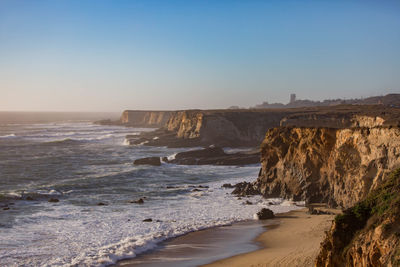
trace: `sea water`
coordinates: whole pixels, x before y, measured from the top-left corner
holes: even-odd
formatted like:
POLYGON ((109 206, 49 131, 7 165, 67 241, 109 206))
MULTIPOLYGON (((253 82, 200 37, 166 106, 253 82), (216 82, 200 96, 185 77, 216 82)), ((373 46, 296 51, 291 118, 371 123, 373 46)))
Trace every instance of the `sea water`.
POLYGON ((0 266, 106 266, 124 258, 131 258, 146 251, 156 248, 157 244, 166 239, 209 227, 224 225, 234 222, 252 219, 254 214, 262 207, 267 207, 276 212, 283 212, 297 208, 293 203, 277 199, 269 200, 256 197, 249 199, 255 205, 244 205, 245 199, 239 199, 231 194, 232 189, 221 188, 224 183, 233 183, 256 180, 260 165, 242 166, 182 166, 164 163, 160 166, 136 166, 132 164, 135 159, 151 156, 172 157, 177 153, 187 149, 126 145, 125 136, 138 134, 153 129, 143 129, 96 125, 90 122, 52 122, 48 123, 0 124, 0 266), (144 204, 131 203, 140 198, 144 198, 144 204), (49 202, 49 198, 56 198, 60 202, 49 202), (193 186, 203 186, 198 192, 193 186), (153 222, 142 222, 151 218, 153 222))

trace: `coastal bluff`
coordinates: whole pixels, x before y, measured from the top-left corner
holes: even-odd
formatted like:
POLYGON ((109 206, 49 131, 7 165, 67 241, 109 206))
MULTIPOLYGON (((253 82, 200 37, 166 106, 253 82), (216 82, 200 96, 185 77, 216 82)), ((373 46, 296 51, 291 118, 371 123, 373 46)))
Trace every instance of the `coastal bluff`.
POLYGON ((125 110, 122 114, 119 121, 122 125, 134 127, 147 127, 156 128, 163 127, 168 121, 174 113, 173 111, 152 111, 132 110, 125 110))
POLYGON ((215 145, 221 147, 258 147, 264 139, 266 132, 270 129, 282 126, 311 127, 345 128, 398 125, 399 109, 384 106, 348 105, 341 106, 282 109, 242 109, 208 110, 157 111, 124 111, 119 121, 110 123, 132 127, 154 127, 159 129, 155 131, 144 133, 139 136, 127 137, 128 143, 132 145, 141 144, 151 146, 186 147, 215 145))

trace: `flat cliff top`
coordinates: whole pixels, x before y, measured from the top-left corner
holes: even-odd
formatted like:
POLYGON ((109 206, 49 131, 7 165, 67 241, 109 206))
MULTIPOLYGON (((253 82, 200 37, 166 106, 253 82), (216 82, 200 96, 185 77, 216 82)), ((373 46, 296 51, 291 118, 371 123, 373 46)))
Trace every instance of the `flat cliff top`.
POLYGON ((174 110, 126 110, 123 112, 176 112, 201 113, 209 115, 214 114, 239 113, 292 113, 297 115, 318 114, 330 114, 335 113, 339 115, 351 113, 352 114, 358 114, 370 116, 380 116, 378 115, 393 117, 399 119, 400 113, 400 108, 389 107, 382 105, 338 105, 334 106, 307 107, 295 108, 279 108, 257 109, 208 109, 204 110, 200 109, 174 110))

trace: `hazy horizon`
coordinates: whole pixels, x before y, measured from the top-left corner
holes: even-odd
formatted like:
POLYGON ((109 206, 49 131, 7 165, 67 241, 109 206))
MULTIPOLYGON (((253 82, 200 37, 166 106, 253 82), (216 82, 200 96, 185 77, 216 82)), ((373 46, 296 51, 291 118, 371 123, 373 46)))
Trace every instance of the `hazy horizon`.
POLYGON ((0 111, 93 112, 121 112, 127 109, 150 110, 221 109, 231 106, 250 107, 265 101, 287 103, 290 93, 296 93, 298 99, 320 100, 342 98, 360 98, 400 92, 400 1, 301 1, 184 1, 95 1, 17 1, 0 1, 0 111))

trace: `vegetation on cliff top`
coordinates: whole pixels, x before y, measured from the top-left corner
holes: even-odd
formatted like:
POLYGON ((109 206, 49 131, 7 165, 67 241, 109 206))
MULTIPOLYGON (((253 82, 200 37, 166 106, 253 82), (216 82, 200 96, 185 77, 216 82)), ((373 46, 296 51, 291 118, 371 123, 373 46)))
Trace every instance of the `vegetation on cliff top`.
POLYGON ((392 172, 383 184, 378 188, 370 193, 365 199, 354 206, 344 211, 344 213, 336 216, 335 220, 338 225, 345 226, 347 222, 351 222, 351 227, 360 229, 364 227, 368 220, 371 219, 373 220, 368 224, 372 226, 381 222, 389 216, 393 215, 399 211, 400 203, 400 168, 399 168, 392 172))

